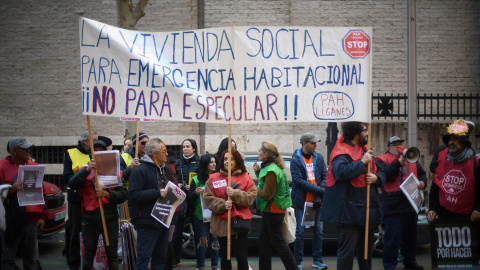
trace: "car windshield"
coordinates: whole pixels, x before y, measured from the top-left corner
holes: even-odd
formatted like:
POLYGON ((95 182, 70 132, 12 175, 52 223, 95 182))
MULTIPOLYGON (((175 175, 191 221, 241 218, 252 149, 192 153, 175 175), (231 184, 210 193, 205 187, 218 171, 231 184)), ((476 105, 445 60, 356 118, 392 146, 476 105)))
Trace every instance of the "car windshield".
MULTIPOLYGON (((260 166, 261 162, 261 161, 258 160, 258 156, 256 155, 246 155, 245 158, 245 164, 247 171, 255 182, 256 183, 258 182, 254 171, 253 168, 254 163, 258 163, 260 166)), ((289 184, 291 184, 292 178, 290 170, 290 165, 291 157, 287 156, 282 156, 284 160, 286 166, 285 171, 284 169, 289 184)))

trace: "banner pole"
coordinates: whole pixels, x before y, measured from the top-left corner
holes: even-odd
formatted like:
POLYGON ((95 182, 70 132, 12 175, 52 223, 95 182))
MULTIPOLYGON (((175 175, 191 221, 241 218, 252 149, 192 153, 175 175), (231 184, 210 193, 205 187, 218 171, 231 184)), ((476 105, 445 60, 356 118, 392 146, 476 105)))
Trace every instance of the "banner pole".
MULTIPOLYGON (((364 255, 364 259, 368 259, 368 253, 369 227, 370 197, 370 185, 371 184, 367 183, 366 205, 366 213, 365 234, 365 240, 364 255)), ((371 131, 371 122, 369 122, 368 127, 368 139, 367 150, 371 150, 371 135, 370 137, 371 131)), ((371 167, 371 163, 374 162, 373 157, 372 155, 372 159, 371 161, 367 166, 367 170, 366 174, 370 173, 371 167)))
POLYGON ((135 158, 138 158, 138 154, 139 140, 139 123, 140 123, 137 119, 136 124, 136 136, 135 153, 135 158))
MULTIPOLYGON (((104 233, 105 242, 106 246, 109 246, 109 240, 108 235, 105 218, 104 214, 103 205, 101 199, 102 198, 98 198, 99 205, 101 216, 104 233)), ((91 126, 90 117, 91 116, 87 115, 87 122, 89 134, 90 151, 91 153, 92 159, 95 159, 95 153, 93 143, 92 131, 91 126)), ((98 180, 98 172, 96 168, 95 170, 94 168, 96 189, 98 190, 100 188, 98 180)))
MULTIPOLYGON (((227 228, 227 260, 231 260, 231 209, 228 209, 227 228)), ((232 141, 231 143, 232 131, 232 126, 233 125, 229 124, 228 139, 228 148, 229 158, 228 163, 229 161, 228 172, 228 183, 227 187, 231 187, 231 172, 232 174, 230 160, 232 157, 231 149, 232 141)), ((229 195, 227 201, 231 201, 231 199, 229 195)))

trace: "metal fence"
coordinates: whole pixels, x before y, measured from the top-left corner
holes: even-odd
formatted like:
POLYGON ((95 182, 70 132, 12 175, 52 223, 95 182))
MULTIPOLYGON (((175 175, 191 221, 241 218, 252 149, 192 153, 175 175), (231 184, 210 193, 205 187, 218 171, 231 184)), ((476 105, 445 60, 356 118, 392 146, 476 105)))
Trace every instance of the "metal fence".
MULTIPOLYGON (((417 119, 437 120, 441 119, 462 118, 471 119, 480 118, 480 94, 462 94, 464 95, 456 94, 417 94, 417 119)), ((408 98, 406 94, 399 94, 383 95, 379 94, 372 96, 372 119, 406 119, 409 113, 408 110, 408 98)))

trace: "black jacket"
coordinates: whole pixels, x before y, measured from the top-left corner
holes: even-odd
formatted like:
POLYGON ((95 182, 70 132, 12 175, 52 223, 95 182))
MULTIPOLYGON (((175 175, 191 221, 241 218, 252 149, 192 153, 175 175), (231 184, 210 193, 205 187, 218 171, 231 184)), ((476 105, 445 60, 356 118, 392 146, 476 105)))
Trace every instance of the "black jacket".
MULTIPOLYGON (((113 189, 107 189, 110 195, 110 198, 108 198, 109 203, 103 205, 105 220, 117 220, 118 216, 117 205, 122 203, 127 200, 127 189, 123 186, 118 186, 113 189)), ((84 167, 76 174, 71 178, 69 182, 69 186, 74 189, 80 189, 84 186, 84 182, 90 173, 84 167)), ((100 208, 97 208, 92 211, 87 211, 84 206, 82 218, 89 221, 102 222, 101 217, 100 208)), ((81 196, 83 200, 92 200, 92 198, 85 198, 85 196, 81 196)))
MULTIPOLYGON (((383 210, 384 216, 392 215, 396 214, 413 212, 415 211, 411 204, 401 190, 396 192, 382 192, 383 210)), ((384 169, 386 180, 383 184, 389 181, 389 179, 393 178, 400 174, 400 168, 403 166, 397 161, 391 163, 387 165, 381 160, 376 160, 384 169)), ((426 173, 418 161, 415 163, 417 170, 417 177, 419 181, 423 181, 426 189, 428 181, 426 173)))
POLYGON ((162 227, 164 226, 151 216, 152 209, 160 195, 160 189, 165 187, 169 180, 173 182, 173 176, 169 165, 165 164, 160 167, 153 163, 149 156, 145 155, 140 161, 140 165, 131 172, 128 191, 129 197, 128 203, 132 222, 136 227, 162 227))

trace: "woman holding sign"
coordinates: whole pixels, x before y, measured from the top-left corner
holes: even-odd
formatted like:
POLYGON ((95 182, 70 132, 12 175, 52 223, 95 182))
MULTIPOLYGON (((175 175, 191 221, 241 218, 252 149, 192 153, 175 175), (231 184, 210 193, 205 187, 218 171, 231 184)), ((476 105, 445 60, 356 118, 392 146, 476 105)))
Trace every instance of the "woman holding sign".
POLYGON ((197 247, 196 252, 196 265, 198 269, 205 269, 205 256, 207 245, 207 239, 208 241, 208 246, 211 246, 211 266, 212 270, 218 269, 219 244, 217 238, 209 234, 210 228, 210 221, 205 220, 203 214, 205 210, 209 211, 207 207, 201 202, 205 186, 205 184, 211 174, 215 169, 216 164, 215 157, 209 154, 205 154, 200 159, 198 174, 194 176, 190 186, 190 191, 188 195, 189 205, 194 205, 194 216, 192 217, 194 225, 195 235, 195 243, 197 247))
MULTIPOLYGON (((227 149, 223 152, 219 161, 222 165, 221 171, 211 174, 205 186, 204 200, 209 209, 212 211, 210 232, 219 239, 220 246, 221 266, 221 270, 232 270, 231 260, 227 260, 228 210, 231 210, 232 228, 234 223, 240 224, 247 223, 252 217, 249 207, 253 204, 257 195, 257 188, 252 179, 248 174, 241 154, 232 147, 230 155, 227 149), (228 187, 228 170, 230 166, 231 172, 231 187, 228 187), (227 200, 229 195, 231 200, 227 200)), ((238 270, 249 270, 247 255, 248 255, 248 231, 241 231, 239 227, 237 232, 232 229, 231 244, 231 249, 237 260, 238 266, 238 270)))
POLYGON ((255 163, 253 167, 258 179, 259 186, 258 197, 257 201, 259 209, 262 213, 262 219, 259 237, 259 268, 263 270, 272 269, 271 264, 271 247, 273 246, 281 259, 285 269, 298 269, 296 261, 290 249, 284 239, 282 230, 286 209, 292 205, 290 190, 284 170, 285 166, 284 160, 279 154, 276 145, 271 142, 267 141, 262 143, 258 151, 259 160, 262 161, 261 165, 255 163))

